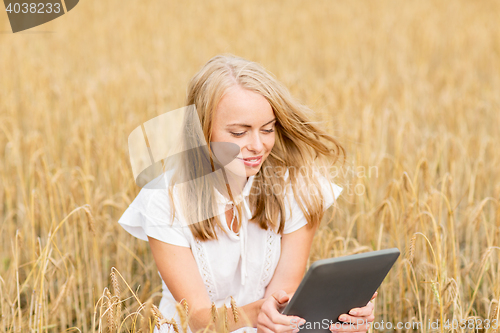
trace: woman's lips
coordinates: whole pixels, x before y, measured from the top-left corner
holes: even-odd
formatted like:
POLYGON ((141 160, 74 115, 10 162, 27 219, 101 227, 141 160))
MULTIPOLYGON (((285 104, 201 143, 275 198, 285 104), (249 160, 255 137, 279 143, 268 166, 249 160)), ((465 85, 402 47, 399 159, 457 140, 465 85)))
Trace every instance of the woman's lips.
POLYGON ((246 166, 254 167, 260 165, 260 164, 262 160, 262 156, 257 156, 259 157, 255 157, 243 158, 245 159, 239 158, 239 159, 243 161, 246 166))

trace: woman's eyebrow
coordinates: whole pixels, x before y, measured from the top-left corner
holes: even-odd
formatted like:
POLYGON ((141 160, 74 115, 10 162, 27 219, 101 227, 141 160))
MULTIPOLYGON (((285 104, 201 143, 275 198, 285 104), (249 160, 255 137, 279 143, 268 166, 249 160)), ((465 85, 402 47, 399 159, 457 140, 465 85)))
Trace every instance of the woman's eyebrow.
MULTIPOLYGON (((234 124, 229 124, 225 126, 227 127, 234 126, 238 126, 250 128, 253 126, 246 124, 232 123, 234 124)), ((263 125, 261 126, 265 126, 276 120, 276 118, 275 118, 263 125)))

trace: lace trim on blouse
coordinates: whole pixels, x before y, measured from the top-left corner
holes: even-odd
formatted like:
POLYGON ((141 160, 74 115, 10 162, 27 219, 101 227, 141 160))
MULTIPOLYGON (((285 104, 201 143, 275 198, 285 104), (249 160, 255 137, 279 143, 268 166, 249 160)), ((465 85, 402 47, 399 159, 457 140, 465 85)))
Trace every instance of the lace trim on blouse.
POLYGON ((211 302, 215 302, 217 293, 217 290, 211 270, 210 265, 209 267, 207 256, 204 248, 199 240, 195 238, 195 247, 200 263, 202 278, 209 296, 211 302))
POLYGON ((260 280, 259 290, 261 291, 261 295, 269 283, 271 278, 274 273, 271 269, 274 253, 273 249, 274 249, 276 241, 278 240, 278 235, 270 228, 268 228, 266 236, 266 247, 265 256, 264 260, 265 260, 261 279, 260 280))

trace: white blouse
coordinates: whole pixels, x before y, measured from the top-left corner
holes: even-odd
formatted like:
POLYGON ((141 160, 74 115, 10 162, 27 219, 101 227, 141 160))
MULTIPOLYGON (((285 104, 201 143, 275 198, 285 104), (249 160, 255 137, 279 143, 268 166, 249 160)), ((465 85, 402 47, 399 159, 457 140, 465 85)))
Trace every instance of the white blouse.
MULTIPOLYGON (((173 226, 169 206, 168 189, 154 189, 142 188, 137 196, 123 214, 118 222, 127 232, 140 239, 148 241, 148 236, 170 244, 191 248, 210 300, 218 307, 225 305, 230 308, 230 295, 235 299, 237 306, 242 306, 263 298, 267 287, 277 266, 281 251, 281 236, 271 229, 263 230, 255 223, 249 223, 251 212, 249 205, 249 194, 255 176, 250 176, 247 181, 239 198, 243 200, 242 224, 238 234, 229 229, 224 213, 219 216, 222 225, 228 234, 217 233, 219 240, 200 241, 194 238, 186 223, 181 223, 176 212, 173 226)), ((285 200, 286 221, 283 233, 287 234, 297 230, 307 224, 306 218, 294 198, 290 188, 289 201, 285 200)), ((176 301, 162 279, 163 289, 159 309, 165 318, 174 318, 178 324, 181 323, 175 307, 176 301)), ((333 204, 334 200, 330 187, 325 178, 319 177, 325 201, 325 210, 333 204)), ((219 204, 223 212, 225 206, 233 203, 217 192, 219 204)), ((335 199, 340 195, 342 188, 331 182, 335 199)), ((245 327, 232 332, 256 332, 256 328, 245 327)), ((161 327, 161 333, 174 331, 166 324, 161 327)), ((285 175, 286 180, 288 175, 288 170, 285 175)))

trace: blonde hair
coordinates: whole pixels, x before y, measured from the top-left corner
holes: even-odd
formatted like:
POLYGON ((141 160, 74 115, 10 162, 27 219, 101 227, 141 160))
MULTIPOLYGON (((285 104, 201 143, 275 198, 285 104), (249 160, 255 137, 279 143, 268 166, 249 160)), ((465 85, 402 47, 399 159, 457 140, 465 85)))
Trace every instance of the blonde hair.
MULTIPOLYGON (((333 165, 342 153, 345 162, 345 150, 335 138, 310 121, 311 110, 294 99, 289 92, 273 75, 258 64, 230 54, 222 54, 212 58, 194 76, 188 85, 186 105, 195 105, 201 126, 205 142, 211 143, 212 125, 215 111, 226 90, 235 85, 257 93, 266 98, 273 110, 277 120, 275 126, 276 138, 274 147, 254 178, 250 194, 249 204, 253 211, 250 222, 256 223, 266 231, 269 227, 281 234, 285 225, 285 193, 281 190, 277 191, 273 189, 285 189, 287 185, 292 187, 294 197, 307 220, 309 227, 319 224, 323 218, 324 210, 321 186, 316 177, 302 177, 317 174, 321 166, 333 165), (287 169, 290 174, 286 184, 283 176, 287 169)), ((193 236, 201 241, 217 239, 216 225, 225 233, 218 215, 206 213, 216 211, 216 205, 208 191, 215 191, 214 186, 208 187, 208 183, 201 181, 196 188, 186 189, 181 195, 184 201, 191 203, 189 209, 198 211, 199 216, 214 216, 197 223, 189 223, 193 236)), ((201 150, 193 150, 191 154, 186 154, 186 165, 201 165, 209 159, 214 172, 213 154, 208 144, 208 154, 204 154, 201 150)), ((172 180, 181 178, 180 173, 192 173, 189 179, 202 179, 203 167, 178 169, 172 180)), ((236 205, 238 221, 242 221, 242 213, 241 204, 236 205)), ((173 205, 173 192, 170 186, 171 205, 173 205)), ((228 186, 231 201, 235 201, 228 186)), ((185 128, 190 128, 185 119, 185 128)))

